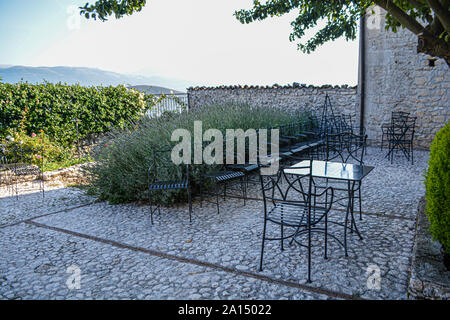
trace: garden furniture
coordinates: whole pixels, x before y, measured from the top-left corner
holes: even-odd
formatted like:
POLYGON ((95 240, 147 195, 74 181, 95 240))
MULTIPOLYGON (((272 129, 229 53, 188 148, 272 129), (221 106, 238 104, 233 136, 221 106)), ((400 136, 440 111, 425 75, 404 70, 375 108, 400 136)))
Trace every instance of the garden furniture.
MULTIPOLYGON (((359 135, 349 132, 343 132, 336 134, 326 134, 325 153, 325 161, 336 161, 344 163, 355 163, 359 165, 363 165, 366 146, 367 144, 367 135, 359 135)), ((359 193, 354 197, 358 199, 359 205, 359 213, 360 221, 362 218, 362 207, 361 188, 362 190, 361 182, 357 182, 355 191, 359 193)), ((347 191, 347 187, 341 187, 335 185, 338 184, 345 184, 345 181, 332 181, 336 192, 343 191, 347 191)), ((337 198, 335 202, 339 203, 343 200, 347 199, 347 197, 337 198)), ((322 188, 325 186, 320 186, 319 184, 315 184, 315 188, 322 188)), ((329 179, 325 179, 326 181, 325 188, 329 184, 329 179)))
MULTIPOLYGON (((212 182, 216 188, 222 188, 223 192, 223 198, 225 201, 227 194, 227 188, 229 191, 228 185, 238 180, 240 181, 241 196, 244 202, 244 207, 246 203, 246 197, 245 176, 244 172, 240 171, 226 170, 225 166, 221 166, 221 168, 216 171, 211 172, 204 175, 203 177, 207 180, 212 182)), ((203 201, 207 201, 216 204, 217 212, 219 215, 219 198, 221 194, 217 189, 213 192, 204 193, 204 187, 200 184, 200 198, 201 196, 200 206, 202 207, 203 201), (213 201, 204 200, 204 195, 211 195, 215 197, 216 201, 212 202, 213 201)))
POLYGON ((317 160, 303 160, 283 170, 286 175, 309 176, 313 178, 322 178, 328 180, 342 181, 346 183, 347 198, 346 211, 344 223, 333 221, 333 223, 340 225, 344 227, 344 243, 345 255, 348 256, 347 245, 347 230, 349 229, 356 232, 360 239, 363 239, 357 228, 354 216, 354 207, 355 191, 362 181, 375 167, 365 165, 317 160), (350 227, 347 226, 350 218, 350 227))
POLYGON ((166 178, 168 172, 172 173, 175 172, 173 168, 173 163, 171 160, 171 149, 153 149, 153 162, 148 169, 148 186, 150 207, 151 223, 154 224, 153 215, 157 210, 160 215, 160 209, 161 205, 159 201, 154 208, 154 201, 153 199, 155 192, 169 192, 174 190, 183 189, 187 191, 189 207, 189 221, 192 222, 192 202, 191 198, 190 171, 190 164, 180 164, 180 169, 176 179, 166 178))
POLYGON ((44 198, 45 186, 43 173, 44 153, 43 147, 24 146, 20 143, 18 144, 3 145, 0 157, 3 158, 2 163, 3 170, 6 176, 9 176, 9 186, 12 195, 16 194, 16 199, 18 199, 19 187, 19 182, 21 177, 30 176, 36 176, 36 180, 39 180, 39 192, 41 192, 44 198))
POLYGON ((417 118, 418 117, 414 117, 402 115, 394 115, 393 113, 390 127, 387 128, 387 137, 389 144, 389 150, 386 157, 390 158, 392 165, 395 151, 400 151, 404 154, 408 161, 411 160, 412 165, 414 163, 413 146, 414 137, 415 131, 415 126, 417 118))
POLYGON ((304 170, 304 174, 290 181, 286 179, 286 185, 281 182, 284 172, 287 168, 282 167, 273 175, 263 175, 260 167, 259 174, 264 204, 264 221, 259 270, 263 271, 263 261, 265 245, 265 241, 280 241, 281 246, 281 250, 284 250, 284 240, 290 239, 299 245, 307 248, 307 282, 311 282, 311 253, 312 243, 311 239, 312 233, 320 232, 324 234, 324 257, 327 258, 327 247, 328 237, 330 236, 343 245, 338 239, 328 233, 327 216, 331 208, 333 197, 333 190, 330 186, 320 194, 316 194, 312 193, 312 167, 309 161, 304 164, 294 170, 304 170), (268 224, 273 224, 280 228, 280 237, 266 236, 268 224), (306 234, 306 244, 300 238, 306 234))

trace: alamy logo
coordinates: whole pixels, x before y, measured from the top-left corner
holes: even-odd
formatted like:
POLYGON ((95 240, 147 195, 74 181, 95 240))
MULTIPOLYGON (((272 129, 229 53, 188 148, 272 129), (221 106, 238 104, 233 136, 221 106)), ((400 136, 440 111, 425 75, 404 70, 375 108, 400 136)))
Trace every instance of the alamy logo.
POLYGON ((366 271, 366 275, 368 276, 366 284, 368 289, 371 290, 380 290, 381 288, 381 271, 379 267, 376 265, 372 264, 367 267, 366 271))
POLYGON ((370 13, 367 17, 366 21, 366 25, 367 29, 375 30, 379 30, 381 27, 381 11, 380 7, 376 6, 371 6, 366 12, 370 13))
POLYGON ((67 7, 66 12, 68 16, 66 23, 68 29, 71 30, 76 30, 80 29, 80 26, 81 20, 78 7, 75 5, 71 5, 67 7))
POLYGON ((172 132, 171 141, 176 142, 180 142, 172 148, 171 159, 174 164, 191 164, 193 151, 194 164, 224 164, 224 159, 226 164, 245 164, 248 157, 247 163, 254 164, 260 163, 265 165, 261 170, 262 175, 271 175, 277 172, 279 165, 279 129, 271 129, 269 133, 267 129, 249 129, 244 132, 242 129, 227 129, 225 133, 225 140, 222 132, 217 129, 208 129, 203 133, 202 121, 194 121, 193 141, 194 145, 192 149, 192 135, 190 131, 186 129, 177 129, 172 132), (268 135, 270 135, 270 144, 268 141, 268 135), (270 146, 270 155, 268 152, 268 146, 270 146), (246 140, 248 141, 248 149, 247 147, 246 140), (224 144, 225 146, 225 155, 224 152, 224 144), (204 142, 208 142, 207 146, 204 142))
POLYGON ((77 289, 77 290, 81 288, 81 270, 78 266, 72 265, 67 268, 66 273, 70 273, 71 274, 66 281, 66 286, 67 284, 68 289, 72 290, 77 289))

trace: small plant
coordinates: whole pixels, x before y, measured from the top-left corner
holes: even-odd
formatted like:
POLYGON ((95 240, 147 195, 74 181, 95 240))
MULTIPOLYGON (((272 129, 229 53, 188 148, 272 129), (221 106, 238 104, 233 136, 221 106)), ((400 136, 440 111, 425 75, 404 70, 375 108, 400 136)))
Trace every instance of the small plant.
POLYGON ((426 185, 426 213, 430 223, 430 231, 434 239, 440 242, 447 256, 450 255, 450 125, 448 122, 443 128, 438 131, 430 147, 430 154, 429 167, 426 176, 425 187, 426 185))
POLYGON ((0 141, 0 143, 3 147, 2 153, 6 156, 7 161, 11 163, 26 163, 42 167, 43 171, 49 171, 89 161, 90 159, 86 157, 82 158, 74 157, 74 150, 66 147, 62 147, 51 141, 49 137, 41 130, 40 132, 29 135, 22 131, 9 133, 6 138, 0 141))

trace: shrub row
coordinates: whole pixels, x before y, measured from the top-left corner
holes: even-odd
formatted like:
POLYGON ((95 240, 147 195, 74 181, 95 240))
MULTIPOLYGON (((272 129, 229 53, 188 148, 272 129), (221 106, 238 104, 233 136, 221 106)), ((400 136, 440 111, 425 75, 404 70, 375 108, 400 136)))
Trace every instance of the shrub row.
MULTIPOLYGON (((107 200, 113 203, 118 203, 136 200, 147 199, 147 188, 148 182, 147 171, 154 160, 154 150, 169 148, 178 142, 171 142, 172 131, 179 128, 188 130, 193 138, 194 121, 202 121, 203 132, 210 128, 219 129, 223 134, 226 129, 257 129, 274 127, 307 119, 309 113, 301 112, 292 112, 264 107, 254 107, 244 104, 219 104, 194 109, 188 112, 179 113, 168 113, 158 118, 145 118, 126 130, 110 132, 111 140, 105 145, 100 146, 94 153, 95 165, 89 167, 87 173, 92 189, 103 200, 107 200)), ((155 178, 161 180, 179 180, 185 168, 173 164, 170 157, 158 155, 156 159, 157 166, 163 170, 158 171, 159 176, 155 178)), ((197 191, 200 183, 204 183, 203 174, 217 168, 213 165, 200 164, 202 165, 192 165, 190 175, 193 193, 197 191)), ((182 190, 176 190, 170 193, 166 192, 155 195, 158 201, 168 204, 186 200, 186 193, 182 190)))
POLYGON ((77 140, 76 119, 78 123, 79 138, 83 139, 90 134, 98 134, 108 131, 112 127, 123 127, 127 121, 137 120, 149 105, 150 97, 121 85, 104 87, 100 86, 94 87, 84 87, 79 85, 55 84, 50 83, 32 84, 25 82, 20 82, 14 84, 0 83, 0 137, 5 136, 13 131, 25 132, 30 135, 42 131, 58 144, 69 145, 77 140))

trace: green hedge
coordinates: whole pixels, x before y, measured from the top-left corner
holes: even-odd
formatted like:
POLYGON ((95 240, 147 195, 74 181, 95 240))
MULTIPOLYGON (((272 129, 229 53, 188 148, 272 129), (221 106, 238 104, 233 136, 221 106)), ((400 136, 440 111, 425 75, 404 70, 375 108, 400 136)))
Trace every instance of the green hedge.
POLYGON ((426 213, 431 224, 430 231, 434 239, 440 242, 447 254, 450 254, 450 125, 448 122, 436 135, 430 148, 430 154, 429 167, 426 176, 426 213))
POLYGON ((96 134, 106 132, 112 127, 123 127, 127 121, 133 121, 138 119, 148 106, 151 96, 145 96, 137 91, 128 89, 124 86, 92 87, 84 87, 79 85, 55 84, 50 83, 32 84, 25 82, 21 82, 13 84, 0 83, 0 137, 4 136, 13 131, 21 129, 29 134, 36 133, 42 130, 53 140, 60 144, 69 145, 77 139, 74 118, 79 118, 78 128, 81 139, 90 134, 96 134))

